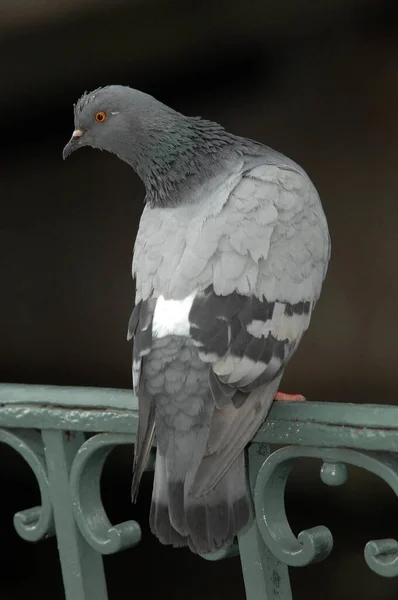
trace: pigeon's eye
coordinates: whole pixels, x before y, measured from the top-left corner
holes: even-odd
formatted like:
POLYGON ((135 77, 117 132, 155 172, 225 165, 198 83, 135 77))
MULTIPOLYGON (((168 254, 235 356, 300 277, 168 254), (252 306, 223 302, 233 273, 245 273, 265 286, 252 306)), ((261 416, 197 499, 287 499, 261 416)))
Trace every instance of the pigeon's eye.
POLYGON ((95 120, 100 123, 101 122, 105 121, 107 117, 106 113, 104 111, 100 111, 95 114, 95 120))

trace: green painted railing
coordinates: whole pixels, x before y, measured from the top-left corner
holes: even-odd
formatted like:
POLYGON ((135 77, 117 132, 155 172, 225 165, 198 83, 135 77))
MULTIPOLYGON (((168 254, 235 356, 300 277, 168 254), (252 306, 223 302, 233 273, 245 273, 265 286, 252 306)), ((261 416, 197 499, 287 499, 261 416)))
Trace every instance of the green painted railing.
MULTIPOLYGON (((109 521, 102 504, 100 492, 100 477, 105 460, 112 449, 121 444, 134 443, 137 421, 137 403, 131 391, 109 389, 2 384, 0 388, 0 441, 14 448, 27 462, 37 478, 41 495, 41 505, 14 514, 14 525, 18 534, 27 541, 35 541, 56 534, 67 600, 104 600, 108 599, 103 566, 102 555, 114 553, 139 543, 141 535, 140 525, 133 520, 113 525, 109 521), (87 432, 96 434, 87 438, 87 432)), ((332 533, 325 526, 317 526, 301 532, 296 539, 291 530, 285 513, 284 494, 287 479, 296 459, 303 457, 316 457, 322 462, 320 476, 324 483, 333 486, 343 484, 347 477, 346 464, 361 467, 384 479, 398 495, 398 406, 364 405, 304 402, 306 403, 276 403, 249 449, 249 463, 256 518, 250 529, 240 537, 236 547, 204 558, 216 560, 232 554, 240 554, 247 596, 248 600, 292 600, 288 570, 288 566, 304 566, 327 557, 333 547, 332 533), (270 445, 278 445, 278 449, 271 451, 270 445)), ((370 540, 364 548, 364 558, 371 569, 380 575, 390 577, 398 575, 398 542, 392 539, 370 540)))

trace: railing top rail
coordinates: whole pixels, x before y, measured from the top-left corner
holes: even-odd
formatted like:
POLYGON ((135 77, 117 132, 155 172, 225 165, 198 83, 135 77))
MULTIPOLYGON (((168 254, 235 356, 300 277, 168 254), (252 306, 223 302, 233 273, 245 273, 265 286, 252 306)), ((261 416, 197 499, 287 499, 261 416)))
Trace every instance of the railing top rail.
MULTIPOLYGON (((27 384, 0 384, 0 427, 14 427, 135 434, 137 423, 137 400, 131 390, 105 388, 33 385, 27 384)), ((319 402, 287 402, 274 404, 267 419, 256 435, 255 441, 260 443, 308 445, 322 447, 339 447, 360 448, 368 450, 379 450, 398 451, 398 406, 386 405, 319 402)))

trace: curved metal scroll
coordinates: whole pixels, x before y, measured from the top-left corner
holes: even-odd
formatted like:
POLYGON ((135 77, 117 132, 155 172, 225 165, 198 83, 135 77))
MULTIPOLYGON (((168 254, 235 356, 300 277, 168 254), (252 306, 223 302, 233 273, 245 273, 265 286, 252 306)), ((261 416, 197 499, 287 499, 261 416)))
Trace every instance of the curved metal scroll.
MULTIPOLYGON (((318 458, 324 461, 321 471, 321 478, 327 485, 340 485, 347 480, 346 463, 363 468, 383 479, 398 496, 398 456, 385 452, 364 453, 347 449, 325 449, 313 447, 302 447, 292 446, 279 449, 269 456, 260 468, 255 486, 254 497, 257 524, 265 543, 279 560, 291 566, 303 566, 326 558, 332 550, 333 538, 329 529, 321 525, 301 532, 296 539, 288 522, 285 510, 284 494, 287 479, 296 459, 305 457, 318 458)), ((364 553, 366 561, 369 567, 378 574, 391 577, 398 575, 398 542, 392 539, 367 542, 364 553)))
POLYGON ((17 512, 14 516, 14 526, 18 534, 27 541, 36 542, 45 537, 53 536, 55 531, 52 505, 49 492, 49 486, 44 455, 44 447, 39 432, 33 430, 13 429, 12 431, 4 429, 0 429, 0 442, 6 444, 11 447, 23 457, 32 470, 37 480, 39 486, 41 497, 41 505, 17 512))
POLYGON ((141 540, 141 530, 139 524, 134 521, 127 521, 117 525, 112 525, 109 521, 101 501, 100 486, 100 480, 102 471, 106 458, 115 447, 122 444, 133 444, 135 440, 133 435, 111 434, 99 434, 92 437, 82 445, 76 455, 71 469, 70 480, 71 497, 76 521, 82 534, 90 545, 97 551, 103 554, 111 554, 135 545, 141 540))

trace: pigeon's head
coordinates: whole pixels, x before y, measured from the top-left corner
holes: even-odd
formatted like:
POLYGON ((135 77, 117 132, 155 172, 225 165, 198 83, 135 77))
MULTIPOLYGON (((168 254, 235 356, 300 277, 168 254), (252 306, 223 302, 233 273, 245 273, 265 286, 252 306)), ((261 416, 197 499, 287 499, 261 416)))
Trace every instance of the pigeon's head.
POLYGON ((84 146, 89 146, 114 153, 130 163, 134 153, 141 147, 143 140, 151 138, 150 134, 157 130, 161 130, 161 122, 166 122, 172 113, 179 114, 143 92, 125 86, 115 85, 110 85, 85 94, 79 99, 74 108, 74 130, 70 140, 63 150, 63 158, 65 159, 74 151, 84 146))
POLYGON ((131 165, 146 186, 146 201, 153 205, 163 205, 185 201, 187 188, 193 189, 222 168, 224 161, 234 154, 233 136, 227 134, 220 125, 194 117, 187 117, 165 105, 149 95, 126 86, 110 85, 84 94, 75 105, 74 116, 74 130, 71 138, 63 150, 64 160, 74 151, 84 146, 89 146, 116 154, 121 159, 131 165))

